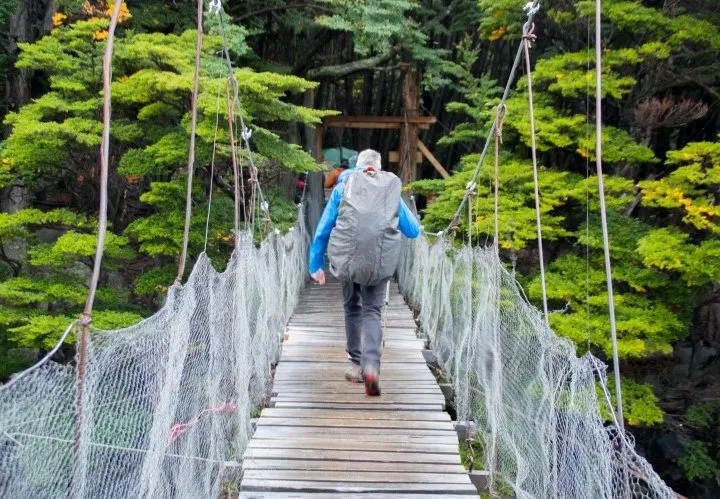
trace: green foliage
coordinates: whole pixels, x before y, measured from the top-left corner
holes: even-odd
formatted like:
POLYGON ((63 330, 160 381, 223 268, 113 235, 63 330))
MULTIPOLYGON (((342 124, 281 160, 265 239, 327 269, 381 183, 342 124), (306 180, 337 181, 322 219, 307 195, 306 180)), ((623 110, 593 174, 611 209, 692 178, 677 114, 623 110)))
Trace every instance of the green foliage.
MULTIPOLYGON (((528 241, 536 240, 534 205, 532 203, 532 168, 530 163, 504 159, 500 168, 502 177, 499 216, 500 243, 503 248, 521 249, 525 247, 528 241)), ((427 207, 424 223, 427 230, 432 231, 442 230, 446 228, 463 195, 465 187, 472 175, 478 156, 466 156, 463 169, 445 181, 419 181, 410 186, 422 192, 439 192, 438 200, 427 207)), ((561 185, 576 185, 579 178, 567 172, 560 172, 543 169, 539 174, 541 185, 547 188, 548 196, 542 207, 543 218, 547 224, 545 238, 556 239, 570 234, 562 227, 564 217, 557 212, 570 200, 572 194, 567 190, 557 189, 561 185)), ((474 237, 482 238, 494 235, 493 202, 493 189, 491 184, 492 166, 489 159, 481 171, 473 204, 472 230, 474 237)), ((464 232, 467 228, 467 216, 464 216, 460 230, 464 232)))
POLYGON ((666 165, 678 167, 668 175, 658 180, 643 181, 639 184, 643 193, 643 203, 647 206, 679 212, 683 215, 682 221, 695 229, 708 232, 715 235, 720 235, 720 209, 717 191, 720 186, 720 141, 712 143, 708 142, 691 143, 678 151, 669 151, 666 165))
POLYGON ((356 53, 363 56, 373 53, 383 53, 390 48, 392 39, 396 37, 406 38, 419 31, 419 25, 406 16, 406 12, 419 9, 419 2, 412 0, 374 0, 366 2, 358 2, 343 0, 321 0, 321 2, 335 8, 332 15, 322 15, 316 18, 316 23, 334 30, 346 31, 353 34, 354 46, 356 53))
MULTIPOLYGON (((84 258, 91 258, 95 256, 97 244, 97 236, 93 234, 81 234, 70 230, 58 238, 54 244, 48 245, 40 244, 30 250, 30 261, 33 265, 40 266, 44 265, 55 268, 62 268, 84 258)), ((131 260, 135 254, 128 246, 127 238, 108 232, 106 236, 104 248, 104 256, 107 260, 106 264, 110 269, 112 260, 131 260)))
POLYGON ((720 401, 716 401, 700 404, 696 404, 689 407, 686 412, 687 425, 695 429, 703 430, 704 429, 710 429, 720 424, 720 401))
MULTIPOLYGON (((651 426, 663 423, 664 419, 663 412, 657 404, 659 400, 657 396, 653 393, 652 388, 648 385, 636 382, 631 379, 623 377, 621 381, 622 386, 623 412, 626 422, 632 426, 651 426)), ((609 421, 612 419, 610 411, 616 409, 617 403, 614 379, 608 379, 607 388, 609 392, 612 408, 608 407, 607 404, 601 404, 601 411, 605 419, 609 421)), ((598 399, 604 401, 606 398, 599 384, 597 387, 598 399)))
POLYGON ((720 281, 720 239, 709 239, 697 244, 691 244, 689 235, 674 228, 661 228, 653 231, 639 241, 637 250, 643 258, 643 263, 649 267, 678 272, 683 280, 690 286, 701 286, 720 281))
POLYGON ((501 90, 496 81, 485 77, 476 77, 473 73, 473 68, 478 59, 478 55, 473 46, 473 41, 470 36, 466 36, 455 46, 458 54, 456 61, 446 63, 455 76, 457 90, 462 95, 465 102, 456 101, 448 103, 446 107, 447 111, 470 117, 472 121, 458 124, 453 130, 438 141, 438 145, 446 145, 458 143, 474 143, 483 140, 487 135, 486 131, 494 119, 495 109, 493 105, 501 90))
MULTIPOLYGON (((96 18, 60 27, 34 44, 23 44, 18 67, 51 73, 50 91, 5 119, 13 130, 3 149, 5 177, 19 178, 36 183, 53 170, 68 170, 80 173, 89 166, 85 158, 95 154, 100 140, 100 80, 103 43, 94 40, 94 34, 107 27, 107 19, 96 18)), ((186 164, 189 124, 186 101, 192 86, 195 34, 190 29, 179 35, 158 33, 138 34, 131 32, 120 34, 116 50, 113 89, 113 134, 120 143, 119 173, 129 176, 160 175, 179 168, 186 164)), ((283 101, 287 93, 301 93, 316 85, 295 76, 253 72, 248 69, 237 70, 240 101, 245 120, 254 128, 259 158, 273 158, 298 171, 312 170, 314 163, 310 156, 281 140, 259 122, 294 121, 311 124, 330 113, 305 108, 283 101)), ((224 73, 202 77, 199 104, 199 149, 209 151, 213 140, 218 95, 226 93, 224 73)), ((203 49, 206 61, 213 61, 221 40, 216 36, 206 36, 203 49)), ((221 127, 218 139, 222 145, 228 142, 226 127, 221 127)), ((227 149, 221 149, 221 161, 226 162, 230 159, 227 149)), ((226 123, 225 105, 220 107, 221 123, 226 123)))
MULTIPOLYGON (((550 324, 556 332, 573 340, 581 351, 590 350, 607 358, 611 357, 612 347, 610 338, 605 277, 601 259, 593 256, 592 267, 588 268, 585 260, 571 253, 552 262, 547 270, 546 281, 548 300, 559 307, 568 307, 561 313, 553 313, 550 317, 550 324)), ((683 322, 677 313, 648 294, 643 286, 649 286, 650 277, 628 273, 629 282, 625 282, 626 286, 618 285, 615 295, 615 307, 619 354, 621 358, 639 358, 658 353, 671 353, 671 344, 685 333, 683 322), (631 289, 633 285, 639 290, 631 289)), ((539 277, 535 277, 528 286, 528 295, 537 302, 542 298, 539 277)), ((615 278, 620 281, 616 273, 615 278)))
POLYGON ((717 430, 720 426, 720 401, 711 401, 690 405, 684 414, 685 424, 681 425, 682 436, 681 440, 684 452, 677 460, 677 463, 684 472, 689 480, 697 482, 708 481, 712 482, 720 479, 720 468, 716 465, 720 459, 720 435, 717 430))
POLYGON ((279 188, 270 188, 265 194, 265 198, 271 208, 270 214, 272 222, 275 228, 283 232, 285 232, 294 227, 297 219, 297 207, 291 200, 287 199, 279 188))
MULTIPOLYGON (((666 127, 663 115, 649 117, 649 126, 642 121, 642 104, 653 96, 682 95, 692 84, 716 94, 720 33, 717 24, 679 12, 666 13, 636 1, 603 1, 603 155, 619 355, 642 367, 642 360, 672 353, 675 343, 687 338, 696 306, 712 294, 720 278, 719 206, 720 178, 720 141, 675 145, 675 134, 658 134, 670 138, 670 144, 653 144, 655 127, 666 127)), ((552 329, 575 342, 580 354, 589 351, 607 360, 612 355, 602 240, 598 216, 597 178, 591 174, 595 160, 595 134, 592 99, 595 89, 594 56, 586 43, 586 17, 594 12, 594 3, 583 1, 573 5, 549 3, 538 16, 538 40, 531 51, 543 238, 551 261, 546 266, 547 288, 552 329)), ((517 263, 519 281, 525 284, 530 299, 539 306, 542 297, 537 264, 532 175, 528 161, 531 141, 526 77, 520 77, 507 102, 500 164, 499 215, 501 257, 517 263)), ((462 39, 452 69, 458 80, 459 99, 446 105, 446 110, 461 116, 460 124, 438 144, 467 143, 477 152, 488 135, 498 101, 497 84, 477 70, 476 46, 462 39)), ((423 223, 428 231, 444 230, 460 202, 479 156, 475 153, 463 159, 462 166, 447 180, 422 180, 410 186, 418 193, 436 195, 425 211, 423 223)), ((491 54, 507 54, 522 34, 524 0, 481 1, 480 35, 491 54)), ((689 430, 684 437, 685 454, 677 462, 691 483, 715 483, 720 455, 716 436, 707 430, 689 430)), ((673 416, 666 418, 651 387, 626 377, 623 381, 624 411, 628 425, 637 426, 672 424, 673 416)), ((492 144, 480 174, 470 222, 475 240, 481 243, 495 235, 492 144)), ((717 412, 693 408, 687 419, 697 425, 717 424, 717 412)), ((458 239, 468 231, 467 208, 461 215, 458 239)), ((613 381, 608 388, 614 400, 613 381)))
MULTIPOLYGON (((173 279, 182 242, 186 177, 181 171, 187 164, 190 125, 189 102, 194 70, 195 32, 173 14, 162 21, 166 32, 146 32, 160 26, 152 21, 152 8, 167 9, 156 4, 120 26, 115 47, 112 90, 113 106, 111 172, 111 210, 117 210, 113 197, 118 191, 135 198, 136 211, 127 222, 116 212, 108 215, 123 233, 109 232, 105 242, 103 267, 106 272, 141 258, 135 250, 154 259, 147 274, 139 276, 134 284, 137 295, 162 296, 173 279)), ((4 185, 21 182, 36 190, 72 190, 83 213, 95 209, 97 155, 101 135, 102 61, 108 16, 85 18, 80 5, 62 4, 73 23, 60 16, 53 31, 33 44, 21 44, 17 67, 48 75, 48 91, 5 118, 10 132, 0 151, 0 182, 4 185)), ((86 282, 96 251, 95 219, 69 209, 46 211, 29 209, 13 214, 0 214, 0 246, 23 239, 29 247, 27 266, 6 258, 8 279, 0 284, 0 306, 9 312, 0 325, 0 336, 8 349, 14 345, 42 350, 52 347, 60 334, 79 314, 87 295, 86 282), (38 238, 39 229, 54 228, 60 233, 52 243, 38 238)), ((293 104, 287 95, 300 94, 317 85, 302 78, 242 68, 237 70, 239 109, 252 132, 254 162, 261 167, 271 161, 300 172, 318 168, 311 156, 274 133, 277 125, 289 122, 313 124, 332 112, 309 109, 293 104)), ((206 20, 210 33, 204 37, 202 70, 198 107, 196 171, 209 171, 213 148, 217 144, 214 167, 219 185, 231 185, 229 137, 225 100, 227 67, 219 53, 221 38, 212 15, 206 20)), ((217 266, 222 266, 232 248, 233 203, 225 190, 214 188, 207 250, 217 266)), ((99 328, 124 327, 142 318, 126 293, 103 287, 97 293, 94 325, 99 328)), ((208 176, 197 174, 193 196, 195 208, 190 231, 190 255, 197 255, 204 250, 208 176)), ((272 192, 270 211, 283 230, 294 224, 295 210, 291 203, 272 192)), ((232 57, 248 56, 252 52, 244 41, 249 31, 226 20, 232 57)), ((240 163, 247 175, 248 153, 238 149, 240 163)))
POLYGON ((29 234, 27 229, 33 226, 49 226, 73 228, 94 228, 94 225, 89 222, 85 216, 78 214, 66 209, 59 209, 46 212, 36 209, 29 208, 13 213, 0 213, 0 244, 9 242, 11 238, 18 237, 25 237, 29 234))
POLYGON ((163 295, 167 292, 170 283, 172 283, 178 272, 177 266, 173 264, 167 264, 160 266, 154 267, 144 273, 136 280, 134 292, 138 295, 147 295, 152 294, 163 295))
POLYGON ((713 457, 710 448, 709 444, 701 441, 694 440, 690 440, 683 443, 685 454, 678 459, 678 463, 685 472, 688 479, 691 480, 705 479, 716 480, 720 479, 720 469, 718 466, 718 456, 713 457))

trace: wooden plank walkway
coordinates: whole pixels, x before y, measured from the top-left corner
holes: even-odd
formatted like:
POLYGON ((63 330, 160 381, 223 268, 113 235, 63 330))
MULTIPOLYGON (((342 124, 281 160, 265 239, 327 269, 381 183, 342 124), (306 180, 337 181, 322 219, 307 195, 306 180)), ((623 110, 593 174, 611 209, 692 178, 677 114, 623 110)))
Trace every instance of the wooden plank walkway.
POLYGON ((444 410, 444 397, 422 355, 423 341, 416 338, 413 316, 393 283, 384 315, 384 347, 380 380, 382 392, 381 397, 365 397, 363 385, 346 382, 344 373, 349 364, 345 350, 345 338, 340 283, 332 279, 326 286, 311 285, 307 288, 288 327, 274 381, 271 407, 264 409, 244 456, 240 498, 288 497, 383 497, 392 496, 428 497, 477 496, 477 492, 460 462, 457 436, 449 416, 444 410))

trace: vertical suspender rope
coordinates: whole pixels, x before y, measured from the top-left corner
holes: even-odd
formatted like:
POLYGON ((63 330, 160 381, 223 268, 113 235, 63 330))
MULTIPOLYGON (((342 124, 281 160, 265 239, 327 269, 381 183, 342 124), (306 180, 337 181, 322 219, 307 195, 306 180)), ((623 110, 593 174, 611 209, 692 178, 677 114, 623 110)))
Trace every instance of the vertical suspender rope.
MULTIPOLYGON (((518 68, 521 60, 525 40, 521 40, 517 50, 509 76, 502 96, 498 107, 503 106, 507 99, 518 68)), ((487 137, 479 159, 470 182, 476 182, 488 150, 490 142, 495 133, 497 123, 494 120, 487 137)), ((444 232, 446 232, 456 226, 462 213, 465 204, 471 194, 469 188, 465 193, 457 209, 444 232)), ((539 0, 535 0, 526 4, 525 8, 528 12, 527 23, 532 23, 533 16, 540 10, 539 0)))
MULTIPOLYGON (((254 163, 249 141, 252 131, 246 127, 240 108, 238 83, 233 73, 232 63, 230 58, 222 16, 222 5, 221 0, 211 0, 209 7, 210 12, 214 12, 221 32, 223 52, 227 64, 229 75, 229 79, 233 87, 233 98, 230 111, 229 122, 234 120, 236 106, 238 111, 237 115, 240 121, 240 136, 248 154, 248 160, 250 164, 250 175, 251 191, 250 210, 244 204, 244 185, 242 185, 242 191, 245 222, 251 225, 251 233, 254 233, 254 218, 256 209, 267 209, 267 204, 264 200, 262 193, 259 189, 258 170, 254 163), (257 204, 259 196, 261 204, 257 204), (250 218, 247 217, 250 212, 250 218)), ((236 195, 235 205, 236 217, 236 233, 239 229, 239 218, 237 177, 239 176, 242 183, 242 167, 236 175, 235 185, 236 195)), ((231 122, 231 145, 233 156, 234 171, 238 172, 238 164, 236 155, 235 142, 231 122)))
POLYGON ((467 230, 468 242, 468 246, 472 247, 472 226, 473 220, 472 211, 472 207, 474 196, 474 190, 475 186, 471 185, 467 185, 471 193, 468 199, 468 225, 467 230))
POLYGON ((206 215, 205 230, 204 247, 203 252, 207 252, 207 248, 209 233, 209 229, 212 205, 214 184, 215 164, 217 148, 217 139, 219 124, 219 115, 220 91, 218 91, 216 102, 216 119, 214 132, 212 152, 210 170, 210 174, 208 194, 208 202, 206 215))
POLYGON ((539 258, 540 272, 543 303, 543 309, 545 322, 549 327, 549 322, 545 276, 542 237, 538 175, 536 143, 532 85, 531 67, 529 49, 532 42, 537 38, 534 34, 534 24, 529 22, 523 26, 523 45, 526 64, 528 84, 529 114, 531 134, 531 146, 533 169, 534 192, 539 258))
MULTIPOLYGON (((238 165, 234 131, 234 104, 237 94, 237 82, 231 74, 230 82, 233 87, 233 101, 230 97, 229 90, 226 85, 226 98, 228 115, 229 135, 233 171, 234 189, 234 237, 235 247, 237 247, 239 228, 239 211, 240 189, 239 182, 240 174, 238 169, 238 165)), ((247 211, 244 206, 245 217, 247 222, 247 211)), ((244 185, 242 190, 244 198, 244 185)))
MULTIPOLYGON (((209 6, 209 11, 215 13, 217 21, 221 31, 223 56, 227 64, 229 81, 233 88, 233 97, 231 102, 229 92, 230 91, 226 88, 228 118, 232 163, 233 167, 234 185, 234 240, 235 246, 237 248, 239 228, 239 210, 240 192, 239 180, 240 174, 238 167, 233 123, 235 106, 238 101, 239 97, 238 83, 234 75, 228 48, 227 49, 226 37, 224 27, 222 20, 222 7, 221 0, 211 0, 209 6)), ((247 223, 247 210, 244 202, 243 203, 245 218, 247 223)), ((242 191, 243 201, 244 201, 244 185, 242 191)))
POLYGON ((73 474, 72 497, 76 497, 80 492, 77 487, 82 487, 84 479, 81 480, 79 464, 81 448, 81 441, 83 437, 83 424, 85 376, 87 357, 87 347, 90 323, 95 294, 98 286, 104 250, 104 246, 107 229, 107 191, 109 164, 109 144, 110 140, 112 60, 114 36, 123 0, 117 0, 114 6, 109 26, 103 61, 103 131, 100 152, 100 194, 98 236, 93 271, 86 301, 81 320, 81 330, 77 364, 76 391, 76 413, 75 436, 73 448, 73 474))
POLYGON ((499 150, 502 143, 502 130, 503 122, 507 113, 506 108, 502 103, 497 109, 495 121, 495 128, 494 132, 495 138, 494 165, 494 222, 495 226, 494 241, 495 252, 499 255, 499 150))
POLYGON ((617 418, 620 429, 624 431, 624 422, 619 362, 616 327, 611 265, 609 247, 609 241, 602 164, 602 113, 601 109, 602 97, 602 79, 601 74, 602 70, 601 51, 601 0, 596 0, 595 26, 596 87, 596 167, 597 171, 602 230, 603 236, 604 256, 610 325, 613 356, 613 364, 617 403, 617 418))
POLYGON ((188 174, 186 198, 185 223, 183 237, 183 242, 179 264, 178 274, 175 283, 181 282, 184 274, 187 256, 192 209, 192 195, 195 154, 196 131, 197 123, 197 104, 198 98, 199 78, 203 28, 202 24, 203 16, 203 0, 197 0, 197 27, 195 60, 194 75, 191 106, 191 131, 188 158, 188 174))

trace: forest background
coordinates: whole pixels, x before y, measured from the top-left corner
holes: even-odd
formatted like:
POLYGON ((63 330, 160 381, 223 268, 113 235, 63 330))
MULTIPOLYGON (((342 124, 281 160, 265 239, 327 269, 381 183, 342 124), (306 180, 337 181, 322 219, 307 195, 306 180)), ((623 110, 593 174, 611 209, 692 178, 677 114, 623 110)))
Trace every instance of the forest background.
MULTIPOLYGON (((715 0, 603 1, 603 141, 625 416, 642 452, 675 490, 691 497, 717 497, 720 493, 720 62, 720 10, 715 0)), ((223 2, 223 18, 244 116, 253 131, 252 141, 274 224, 283 230, 294 224, 298 174, 319 169, 309 152, 313 127, 330 114, 402 116, 404 83, 408 70, 420 88, 419 114, 436 115, 438 122, 419 136, 453 175, 444 181, 428 163, 420 165, 414 185, 426 231, 445 228, 462 196, 489 129, 522 32, 523 0, 240 0, 223 2)), ((0 153, 0 380, 30 365, 50 349, 83 307, 95 250, 98 195, 98 154, 101 131, 101 62, 111 6, 102 0, 0 0, 0 111, 4 123, 0 153)), ((115 328, 131 324, 157 309, 174 277, 181 247, 194 53, 195 3, 190 0, 129 0, 123 8, 114 58, 112 146, 109 215, 111 227, 94 320, 98 328, 115 328)), ((545 0, 536 19, 537 40, 532 49, 544 246, 552 328, 574 341, 580 354, 589 351, 607 361, 611 353, 594 162, 594 1, 545 0)), ((206 207, 211 176, 214 184, 208 252, 219 269, 232 249, 232 185, 220 30, 211 15, 206 21, 199 103, 198 141, 190 254, 197 256, 204 248, 206 207)), ((500 252, 536 304, 540 304, 526 80, 522 74, 507 104, 500 167, 500 252)), ((483 245, 494 234, 491 163, 483 167, 471 219, 464 215, 459 230, 483 245)), ((326 132, 326 147, 377 148, 385 158, 400 147, 398 133, 385 129, 326 132)), ((72 362, 72 337, 55 359, 72 362)))

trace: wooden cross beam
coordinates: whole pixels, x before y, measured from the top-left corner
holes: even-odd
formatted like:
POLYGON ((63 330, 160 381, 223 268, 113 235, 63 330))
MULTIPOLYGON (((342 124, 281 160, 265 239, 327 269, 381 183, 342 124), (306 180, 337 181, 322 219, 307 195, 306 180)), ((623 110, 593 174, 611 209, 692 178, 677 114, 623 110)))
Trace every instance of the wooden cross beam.
MULTIPOLYGON (((447 171, 422 141, 418 140, 418 151, 416 151, 416 164, 422 163, 423 155, 443 178, 449 178, 450 175, 447 171)), ((399 151, 389 151, 389 163, 399 163, 401 157, 399 151)))
POLYGON ((408 116, 407 118, 400 116, 332 116, 324 119, 321 128, 347 128, 370 129, 401 129, 405 123, 416 125, 422 129, 427 129, 438 120, 433 116, 408 116))

